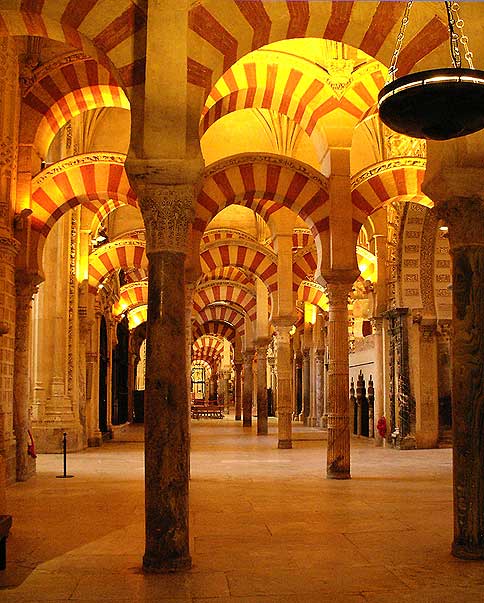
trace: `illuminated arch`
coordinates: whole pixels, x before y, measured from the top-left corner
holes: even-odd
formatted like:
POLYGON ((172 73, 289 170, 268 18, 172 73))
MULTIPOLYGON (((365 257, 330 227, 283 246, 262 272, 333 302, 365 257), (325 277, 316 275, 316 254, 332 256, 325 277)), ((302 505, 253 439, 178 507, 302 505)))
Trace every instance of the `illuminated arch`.
POLYGON ((146 270, 148 266, 148 262, 145 250, 145 243, 138 240, 127 239, 108 243, 93 251, 89 256, 89 286, 95 288, 105 279, 107 275, 116 270, 134 268, 142 268, 146 270))
POLYGON ((116 107, 130 110, 129 102, 124 92, 110 71, 83 53, 76 52, 56 59, 34 71, 35 81, 23 97, 19 136, 21 144, 33 144, 41 157, 46 157, 49 148, 57 132, 75 116, 85 111, 103 107, 116 107))
POLYGON ((353 214, 353 232, 359 232, 361 226, 370 215, 390 200, 395 199, 414 202, 429 207, 433 206, 432 201, 422 193, 421 186, 425 173, 426 160, 421 158, 399 158, 381 162, 355 175, 351 180, 352 191, 351 195, 353 214))
POLYGON ((229 243, 222 241, 215 242, 201 251, 200 258, 202 269, 205 272, 211 271, 218 267, 228 266, 231 265, 248 270, 260 278, 266 286, 269 292, 272 293, 277 290, 277 259, 274 253, 260 245, 246 241, 239 241, 229 243))

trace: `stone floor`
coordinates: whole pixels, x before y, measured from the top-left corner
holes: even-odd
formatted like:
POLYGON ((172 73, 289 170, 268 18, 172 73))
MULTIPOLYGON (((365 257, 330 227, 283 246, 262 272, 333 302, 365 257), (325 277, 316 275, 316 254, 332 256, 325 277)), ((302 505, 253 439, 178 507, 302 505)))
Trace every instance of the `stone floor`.
POLYGON ((63 470, 60 455, 39 455, 37 476, 29 482, 16 484, 8 489, 9 512, 14 515, 14 524, 8 544, 8 568, 0 574, 0 601, 87 601, 174 601, 336 603, 388 603, 403 602, 436 603, 484 602, 484 563, 458 561, 449 554, 452 528, 451 450, 401 451, 377 448, 358 438, 352 441, 352 480, 343 482, 324 480, 325 442, 318 431, 297 427, 294 450, 276 450, 274 436, 261 437, 228 419, 194 421, 192 428, 193 446, 191 492, 193 569, 188 573, 169 575, 144 575, 140 569, 143 546, 143 468, 142 429, 138 426, 116 433, 117 439, 104 447, 70 455, 68 470, 75 478, 63 480, 54 477, 63 470))

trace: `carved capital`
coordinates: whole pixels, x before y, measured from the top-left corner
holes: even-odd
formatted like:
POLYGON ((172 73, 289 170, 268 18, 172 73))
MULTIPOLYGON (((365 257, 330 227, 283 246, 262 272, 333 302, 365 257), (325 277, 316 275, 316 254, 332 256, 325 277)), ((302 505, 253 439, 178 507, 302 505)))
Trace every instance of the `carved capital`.
POLYGON ((16 257, 20 250, 21 245, 20 242, 16 239, 7 235, 0 235, 0 256, 6 260, 8 259, 12 262, 14 262, 16 257))
POLYGON ((147 254, 163 251, 168 251, 186 254, 190 224, 192 220, 193 214, 194 188, 192 184, 184 184, 169 186, 162 185, 140 186, 139 188, 141 195, 139 202, 146 228, 147 254))
POLYGON ((475 246, 484 246, 484 201, 477 197, 455 197, 438 204, 437 209, 438 216, 446 223, 449 228, 449 241, 451 250, 462 247, 475 246))
POLYGON ((329 303, 330 311, 337 309, 346 309, 348 305, 348 298, 350 291, 350 286, 346 283, 339 283, 328 283, 327 288, 327 294, 329 303))

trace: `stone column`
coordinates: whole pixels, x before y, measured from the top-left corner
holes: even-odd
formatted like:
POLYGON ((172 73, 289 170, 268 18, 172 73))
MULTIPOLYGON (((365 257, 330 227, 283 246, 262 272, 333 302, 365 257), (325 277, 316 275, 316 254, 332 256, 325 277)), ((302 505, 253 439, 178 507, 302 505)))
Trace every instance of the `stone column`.
POLYGON ((16 318, 15 341, 14 385, 14 428, 16 440, 16 481, 25 481, 35 473, 35 460, 28 453, 29 435, 31 431, 30 390, 30 369, 31 325, 32 298, 37 289, 37 284, 40 279, 25 278, 20 274, 16 274, 16 318))
POLYGON ((268 411, 267 388, 267 340, 261 340, 257 342, 257 426, 257 435, 268 435, 268 411))
POLYGON ((415 396, 415 405, 416 425, 415 432, 416 444, 418 448, 437 448, 439 433, 438 410, 439 412, 438 389, 437 341, 436 333, 437 329, 436 320, 423 318, 418 314, 414 314, 409 336, 410 349, 409 358, 410 372, 412 383, 412 390, 415 396))
POLYGON ((310 411, 310 351, 305 342, 305 347, 303 348, 302 355, 302 411, 300 419, 306 426, 308 423, 310 411))
POLYGON ((329 304, 328 346, 329 350, 328 391, 328 438, 327 461, 327 477, 333 479, 350 479, 350 439, 349 416, 349 367, 348 344, 348 295, 351 284, 334 282, 327 285, 329 304))
POLYGON ((128 392, 128 422, 133 422, 134 410, 134 397, 135 381, 136 359, 136 353, 134 349, 133 334, 132 330, 129 332, 128 353, 128 378, 127 382, 128 392))
POLYGON ((324 408, 324 349, 317 348, 315 352, 315 389, 317 426, 322 427, 324 408))
POLYGON ((16 306, 15 277, 15 262, 19 247, 18 242, 13 238, 0 234, 0 289, 3 293, 0 297, 0 317, 2 337, 1 341, 0 368, 0 455, 4 457, 6 466, 6 479, 8 484, 16 480, 16 446, 14 432, 14 407, 13 402, 14 392, 13 383, 15 352, 15 338, 16 334, 15 319, 16 306))
POLYGON ((375 441, 375 445, 380 447, 383 446, 384 438, 381 436, 376 428, 379 419, 385 416, 384 403, 384 360, 383 337, 383 323, 384 319, 380 317, 372 319, 373 330, 373 334, 375 345, 375 374, 373 375, 374 389, 374 421, 375 429, 374 433, 375 441))
POLYGON ((439 209, 449 228, 449 240, 452 259, 453 323, 453 335, 451 343, 452 359, 453 439, 454 444, 453 463, 454 495, 454 537, 452 551, 455 556, 467 559, 484 559, 484 395, 484 321, 484 202, 479 198, 456 198, 441 204, 439 209))
POLYGON ((292 370, 290 351, 290 331, 292 325, 287 322, 282 321, 280 322, 275 322, 276 334, 276 359, 277 381, 278 448, 283 449, 288 449, 292 448, 292 394, 291 374, 292 370))
POLYGON ((194 195, 193 185, 188 184, 170 185, 144 184, 138 180, 137 192, 146 228, 149 285, 148 292, 145 404, 144 418, 145 432, 145 496, 146 546, 142 565, 146 571, 159 572, 183 570, 190 567, 188 513, 189 457, 189 422, 187 382, 187 349, 184 269, 189 221, 194 195))
POLYGON ((192 349, 193 337, 191 317, 192 313, 193 296, 196 288, 196 283, 185 283, 185 319, 186 339, 187 371, 187 382, 188 404, 189 411, 191 410, 192 396, 191 366, 192 364, 192 349))
POLYGON ((235 421, 241 421, 242 403, 242 368, 243 366, 242 362, 237 362, 234 364, 235 374, 235 421))
POLYGON ((243 354, 243 427, 250 427, 252 423, 253 387, 253 366, 254 350, 246 350, 243 354))

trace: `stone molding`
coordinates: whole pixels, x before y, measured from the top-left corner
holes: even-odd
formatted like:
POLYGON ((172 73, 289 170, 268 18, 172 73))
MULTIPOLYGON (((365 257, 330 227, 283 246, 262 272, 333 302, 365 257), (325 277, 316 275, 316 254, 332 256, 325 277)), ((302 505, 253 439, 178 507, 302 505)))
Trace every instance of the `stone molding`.
POLYGON ((126 158, 125 154, 110 152, 98 152, 94 153, 82 154, 66 158, 53 164, 42 171, 32 179, 32 191, 41 186, 46 180, 66 171, 67 169, 94 163, 98 163, 125 164, 126 158))
POLYGON ((290 157, 267 153, 261 153, 257 154, 249 153, 245 153, 230 157, 229 159, 223 159, 212 164, 205 170, 203 176, 207 179, 224 170, 230 167, 236 167, 241 165, 254 164, 261 164, 274 165, 291 169, 305 176, 310 180, 316 183, 326 192, 328 192, 329 184, 328 179, 316 170, 310 166, 290 157))
POLYGON ((9 255, 12 259, 13 262, 20 250, 21 246, 20 242, 16 239, 7 235, 0 235, 0 259, 5 260, 9 255))
POLYGON ((353 190, 365 181, 383 172, 386 172, 407 167, 411 167, 425 169, 427 161, 426 159, 419 157, 402 157, 379 162, 369 169, 365 169, 359 172, 351 178, 351 189, 353 190))

